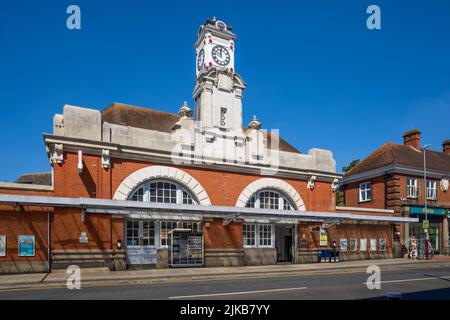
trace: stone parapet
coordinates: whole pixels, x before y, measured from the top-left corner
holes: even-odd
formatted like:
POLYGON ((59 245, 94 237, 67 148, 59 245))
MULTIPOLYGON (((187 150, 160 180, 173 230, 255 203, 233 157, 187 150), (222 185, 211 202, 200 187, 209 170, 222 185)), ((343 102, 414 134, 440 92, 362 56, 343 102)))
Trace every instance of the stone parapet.
POLYGON ((76 265, 81 268, 102 267, 107 267, 113 270, 124 270, 123 266, 125 266, 125 250, 112 250, 90 249, 72 249, 68 250, 52 250, 52 269, 64 269, 71 265, 76 265))
POLYGON ((311 263, 318 263, 318 255, 320 250, 319 249, 311 248, 298 248, 297 252, 297 256, 296 263, 302 264, 311 263))
POLYGON ((169 268, 169 250, 166 248, 160 248, 158 249, 157 250, 157 261, 156 268, 159 269, 165 269, 169 268))
POLYGON ((238 266, 244 266, 244 250, 240 249, 205 249, 204 254, 204 261, 205 267, 217 267, 238 266))
POLYGON ((48 272, 48 265, 47 261, 9 261, 5 262, 0 262, 0 274, 7 274, 28 273, 44 273, 48 272))
POLYGON ((249 266, 260 265, 269 265, 276 264, 277 262, 277 253, 275 248, 244 248, 245 258, 244 257, 245 262, 245 265, 249 266))

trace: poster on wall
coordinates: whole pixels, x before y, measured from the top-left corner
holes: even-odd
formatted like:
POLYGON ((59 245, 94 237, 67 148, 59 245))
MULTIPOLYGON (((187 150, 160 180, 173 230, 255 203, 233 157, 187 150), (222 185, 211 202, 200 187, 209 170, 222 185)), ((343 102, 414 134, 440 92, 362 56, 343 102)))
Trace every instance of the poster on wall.
POLYGON ((2 257, 6 256, 6 236, 4 235, 0 235, 0 257, 2 257))
POLYGON ((340 251, 345 252, 347 251, 347 239, 340 239, 340 251))
POLYGON ((33 235, 19 235, 18 240, 18 255, 24 257, 35 256, 35 236, 33 235))
POLYGON ((322 229, 321 227, 320 232, 320 246, 327 246, 328 244, 327 232, 326 229, 322 229))

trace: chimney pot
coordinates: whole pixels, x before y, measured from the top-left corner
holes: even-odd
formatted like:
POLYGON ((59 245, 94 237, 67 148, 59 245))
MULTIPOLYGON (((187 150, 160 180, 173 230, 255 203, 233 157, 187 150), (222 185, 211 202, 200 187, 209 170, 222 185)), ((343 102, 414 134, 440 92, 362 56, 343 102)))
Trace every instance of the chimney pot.
POLYGON ((442 146, 443 148, 443 152, 449 154, 450 154, 450 139, 446 139, 448 140, 443 141, 442 146))
POLYGON ((414 148, 418 150, 420 150, 420 139, 421 133, 420 129, 415 129, 408 131, 403 134, 404 141, 404 145, 412 146, 414 148))

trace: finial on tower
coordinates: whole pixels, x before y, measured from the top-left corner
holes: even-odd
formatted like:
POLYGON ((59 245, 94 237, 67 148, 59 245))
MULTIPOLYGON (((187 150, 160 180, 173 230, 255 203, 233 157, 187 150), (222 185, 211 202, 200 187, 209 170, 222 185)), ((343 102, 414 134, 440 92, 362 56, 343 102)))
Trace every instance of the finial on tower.
POLYGON ((260 122, 258 120, 256 116, 257 115, 254 115, 252 120, 249 124, 248 127, 249 129, 253 129, 260 130, 262 126, 260 122))
POLYGON ((186 101, 185 101, 183 105, 180 109, 178 114, 182 117, 192 117, 192 111, 190 107, 189 106, 186 101))

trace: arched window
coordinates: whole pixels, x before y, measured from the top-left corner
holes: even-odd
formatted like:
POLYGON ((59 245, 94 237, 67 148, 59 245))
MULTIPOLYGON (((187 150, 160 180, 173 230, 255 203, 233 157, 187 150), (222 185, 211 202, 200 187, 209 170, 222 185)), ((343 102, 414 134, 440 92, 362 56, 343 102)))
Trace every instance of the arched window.
POLYGON ((268 189, 264 189, 266 190, 261 190, 252 195, 247 202, 246 207, 253 208, 273 209, 278 210, 295 210, 295 209, 291 202, 285 195, 280 192, 274 190, 268 189))
MULTIPOLYGON (((127 246, 154 246, 158 244, 157 238, 159 238, 159 247, 167 247, 171 245, 169 235, 170 231, 176 228, 188 228, 198 232, 201 230, 201 223, 192 221, 182 221, 168 220, 155 221, 150 219, 141 221, 130 219, 127 222, 127 246)), ((136 188, 131 194, 128 199, 132 201, 138 201, 164 203, 179 204, 199 204, 198 200, 184 187, 172 181, 159 179, 160 180, 150 180, 143 183, 136 188)))
POLYGON ((135 189, 129 198, 129 200, 136 201, 154 202, 161 203, 184 204, 198 204, 198 201, 183 187, 178 184, 168 180, 152 180, 145 182, 135 189))

